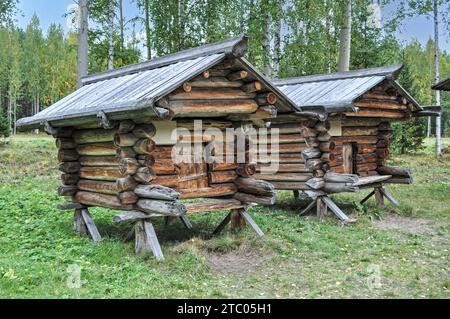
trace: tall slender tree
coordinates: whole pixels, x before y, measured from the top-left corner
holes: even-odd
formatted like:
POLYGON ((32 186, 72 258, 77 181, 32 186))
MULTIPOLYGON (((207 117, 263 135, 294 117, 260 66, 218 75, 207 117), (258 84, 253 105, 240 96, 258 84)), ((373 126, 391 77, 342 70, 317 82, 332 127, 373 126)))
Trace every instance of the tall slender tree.
POLYGON ((352 0, 344 0, 344 16, 342 25, 341 29, 340 42, 340 48, 339 71, 344 72, 349 70, 350 66, 350 61, 351 43, 352 39, 351 35, 352 25, 352 0))
MULTIPOLYGON (((440 81, 439 54, 439 21, 438 4, 438 0, 433 0, 433 6, 434 28, 435 50, 435 83, 438 83, 440 81)), ((441 118, 439 115, 436 119, 436 156, 439 157, 442 151, 441 138, 441 118)), ((436 89, 436 105, 439 106, 441 105, 440 91, 436 89)))
POLYGON ((78 71, 77 82, 77 86, 79 89, 82 85, 81 79, 88 74, 88 0, 79 0, 79 10, 78 23, 79 21, 78 30, 78 48, 77 67, 78 71))

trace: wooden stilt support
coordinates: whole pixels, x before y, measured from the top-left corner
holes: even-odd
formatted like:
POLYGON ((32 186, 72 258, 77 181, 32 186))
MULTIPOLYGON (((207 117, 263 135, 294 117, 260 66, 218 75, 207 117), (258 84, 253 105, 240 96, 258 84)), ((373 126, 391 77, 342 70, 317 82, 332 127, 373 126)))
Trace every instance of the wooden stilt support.
POLYGON ((316 209, 317 217, 321 220, 323 220, 327 211, 327 207, 322 197, 318 197, 316 200, 316 209))
POLYGON ((88 235, 87 234, 87 228, 82 216, 81 209, 77 209, 75 210, 74 219, 74 230, 82 236, 88 235))
POLYGON ((95 241, 101 241, 101 236, 87 208, 83 208, 81 209, 76 209, 74 216, 74 228, 76 232, 83 236, 88 234, 95 241))
POLYGON ((380 191, 387 200, 388 198, 388 202, 389 200, 393 205, 398 207, 399 205, 399 204, 395 198, 382 187, 381 186, 380 191))
POLYGON ((140 255, 148 253, 152 253, 158 261, 164 260, 164 257, 152 223, 148 220, 138 220, 135 225, 135 254, 140 255))
POLYGON ((230 223, 231 219, 231 213, 229 213, 225 218, 217 227, 213 232, 212 235, 215 236, 221 233, 226 226, 230 223))
POLYGON ((361 204, 363 204, 371 198, 375 193, 375 191, 373 191, 363 199, 360 203, 361 204))
POLYGON ((300 216, 304 215, 308 213, 316 206, 317 202, 317 200, 315 200, 309 204, 304 210, 300 212, 299 216, 300 216))
POLYGON ((231 222, 233 229, 241 229, 247 224, 256 232, 259 237, 263 237, 265 235, 260 228, 245 209, 241 208, 242 209, 233 209, 218 226, 214 231, 212 235, 215 236, 222 232, 225 227, 231 222))
POLYGON ((256 232, 259 237, 264 237, 264 233, 262 231, 256 223, 251 217, 245 209, 240 209, 239 211, 244 220, 249 224, 252 229, 256 232))
POLYGON ((186 215, 182 215, 181 217, 180 215, 180 219, 184 226, 188 229, 192 229, 193 227, 190 221, 186 215))
POLYGON ((395 206, 399 206, 398 202, 391 194, 386 191, 383 186, 379 186, 374 188, 374 190, 359 203, 363 204, 373 196, 375 196, 376 201, 378 205, 383 206, 385 206, 384 198, 385 198, 395 206))
POLYGON ((380 189, 381 188, 375 188, 374 192, 376 201, 379 206, 385 206, 384 202, 384 198, 383 194, 380 189))
POLYGON ((242 228, 246 225, 246 222, 241 213, 241 209, 233 209, 231 213, 231 223, 232 229, 236 230, 240 230, 242 228))
POLYGON ((298 190, 294 190, 293 192, 294 198, 295 199, 297 200, 300 199, 300 194, 298 190))
POLYGON ((101 236, 87 208, 83 209, 81 209, 81 211, 82 217, 85 223, 89 234, 94 241, 99 241, 101 240, 101 236))

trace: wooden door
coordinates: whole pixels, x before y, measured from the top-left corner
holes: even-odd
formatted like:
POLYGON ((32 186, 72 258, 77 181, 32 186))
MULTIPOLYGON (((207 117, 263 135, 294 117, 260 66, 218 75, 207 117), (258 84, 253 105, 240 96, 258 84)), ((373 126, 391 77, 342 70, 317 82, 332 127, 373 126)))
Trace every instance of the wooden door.
POLYGON ((344 143, 343 146, 343 166, 344 174, 353 174, 354 172, 354 147, 353 143, 344 143))

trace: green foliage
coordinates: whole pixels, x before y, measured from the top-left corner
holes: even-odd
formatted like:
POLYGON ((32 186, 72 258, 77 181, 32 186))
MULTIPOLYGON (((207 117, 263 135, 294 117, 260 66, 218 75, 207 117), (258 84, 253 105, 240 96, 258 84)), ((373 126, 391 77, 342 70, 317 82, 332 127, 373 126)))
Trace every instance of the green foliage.
POLYGON ((3 112, 1 108, 0 109, 0 138, 7 137, 10 135, 10 128, 6 117, 5 117, 3 112))
POLYGON ((394 149, 402 154, 409 152, 413 152, 417 151, 421 149, 424 138, 426 134, 426 126, 425 119, 421 118, 415 118, 411 120, 404 123, 392 123, 393 131, 393 138, 392 140, 394 149))

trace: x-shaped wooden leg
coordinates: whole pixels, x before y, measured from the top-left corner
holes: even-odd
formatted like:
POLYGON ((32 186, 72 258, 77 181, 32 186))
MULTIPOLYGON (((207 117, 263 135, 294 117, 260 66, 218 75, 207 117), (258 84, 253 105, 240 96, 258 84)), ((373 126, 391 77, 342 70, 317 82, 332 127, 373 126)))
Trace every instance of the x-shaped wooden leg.
POLYGON ((86 235, 89 234, 89 235, 93 240, 94 241, 99 241, 101 240, 101 236, 87 208, 84 208, 80 209, 75 210, 74 221, 75 230, 82 235, 86 235))
POLYGON ((134 230, 135 236, 135 251, 137 255, 142 254, 150 252, 154 255, 157 260, 160 261, 164 260, 164 256, 161 249, 156 233, 152 224, 149 220, 141 220, 136 222, 134 230))
POLYGON ((248 213, 245 209, 236 209, 231 211, 213 232, 213 236, 220 234, 227 225, 233 220, 234 227, 241 228, 246 223, 256 232, 259 237, 264 237, 264 234, 260 228, 253 219, 248 213))
POLYGON ((395 206, 399 206, 399 204, 391 194, 387 192, 385 188, 383 187, 376 187, 373 191, 364 198, 360 203, 363 204, 369 200, 372 196, 375 196, 377 204, 381 206, 384 206, 384 198, 385 198, 395 206))
POLYGON ((317 215, 320 219, 324 218, 327 211, 329 209, 341 220, 347 223, 353 223, 357 221, 349 218, 328 196, 319 196, 303 210, 300 214, 300 216, 305 214, 309 212, 313 209, 316 208, 317 215))

